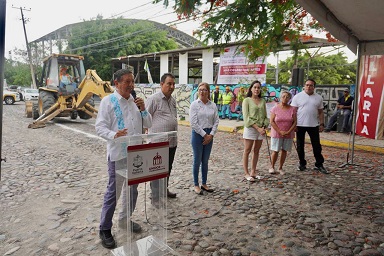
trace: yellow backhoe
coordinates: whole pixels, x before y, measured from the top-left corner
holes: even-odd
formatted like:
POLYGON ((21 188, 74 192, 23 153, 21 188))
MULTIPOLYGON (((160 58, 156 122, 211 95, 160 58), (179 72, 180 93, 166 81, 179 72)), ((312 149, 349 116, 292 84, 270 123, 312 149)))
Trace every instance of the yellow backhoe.
POLYGON ((35 119, 34 123, 29 124, 27 128, 44 128, 46 123, 56 117, 69 117, 72 119, 79 117, 83 119, 95 118, 98 112, 94 103, 94 95, 102 98, 114 91, 109 82, 102 81, 95 70, 88 69, 85 73, 83 62, 83 57, 78 55, 62 54, 53 54, 43 60, 43 65, 42 76, 38 83, 39 97, 37 102, 30 102, 26 103, 26 116, 35 119), (60 69, 65 69, 70 74, 73 81, 69 84, 63 84, 61 81, 60 69))

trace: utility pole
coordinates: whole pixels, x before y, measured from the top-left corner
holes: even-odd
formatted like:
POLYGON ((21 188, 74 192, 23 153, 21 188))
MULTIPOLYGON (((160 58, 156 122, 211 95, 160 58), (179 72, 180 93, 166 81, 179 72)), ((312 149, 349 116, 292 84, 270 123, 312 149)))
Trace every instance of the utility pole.
MULTIPOLYGON (((3 98, 4 74, 4 64, 5 60, 4 56, 5 50, 5 33, 6 11, 6 0, 0 0, 0 96, 2 100, 3 98)), ((0 138, 0 182, 1 180, 1 165, 2 161, 6 161, 5 156, 3 159, 2 150, 2 141, 3 135, 2 135, 3 113, 3 103, 1 103, 0 106, 0 138)))
POLYGON ((12 8, 20 9, 23 25, 24 32, 26 44, 28 57, 30 66, 32 81, 32 88, 36 89, 37 88, 36 85, 35 74, 32 61, 32 57, 30 47, 28 42, 26 30, 25 25, 26 21, 23 14, 23 10, 28 11, 32 10, 31 9, 27 9, 20 7, 13 7, 12 5, 12 8))

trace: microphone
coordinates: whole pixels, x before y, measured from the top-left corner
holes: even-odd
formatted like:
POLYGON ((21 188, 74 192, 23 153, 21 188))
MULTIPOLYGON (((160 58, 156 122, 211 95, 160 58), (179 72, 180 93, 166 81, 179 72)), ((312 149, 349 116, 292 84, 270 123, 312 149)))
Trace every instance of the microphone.
POLYGON ((131 94, 134 100, 136 100, 136 93, 134 89, 132 89, 131 94))
MULTIPOLYGON (((131 91, 131 94, 134 100, 136 100, 137 96, 135 91, 133 88, 131 91)), ((137 106, 139 109, 140 111, 140 108, 137 104, 137 106)))

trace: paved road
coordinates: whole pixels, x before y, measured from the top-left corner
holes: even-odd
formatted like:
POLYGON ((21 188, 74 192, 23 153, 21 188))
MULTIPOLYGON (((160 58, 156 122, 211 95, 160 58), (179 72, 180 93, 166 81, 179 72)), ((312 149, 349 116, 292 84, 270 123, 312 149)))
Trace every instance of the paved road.
MULTIPOLYGON (((192 188, 190 133, 190 127, 180 126, 179 141, 174 171, 171 180, 171 190, 178 193, 177 199, 168 199, 168 245, 181 255, 299 255, 384 255, 384 155, 357 151, 355 161, 359 166, 347 166, 342 169, 337 167, 345 161, 347 150, 324 147, 324 156, 332 174, 324 175, 311 171, 303 173, 296 171, 297 157, 294 153, 288 155, 285 176, 268 174, 268 153, 264 141, 258 167, 262 180, 252 184, 244 181, 241 160, 243 146, 241 135, 221 132, 215 138, 208 177, 208 183, 217 190, 213 194, 195 195, 192 188)), ((30 120, 24 117, 24 103, 4 107, 3 128, 3 157, 7 157, 7 162, 2 164, 2 177, 0 193, 0 255, 112 255, 101 246, 98 236, 98 226, 102 199, 107 181, 105 157, 105 141, 95 136, 94 121, 60 119, 41 129, 28 129, 27 125, 30 120)), ((143 216, 143 197, 144 185, 140 185, 139 206, 132 217, 142 225, 144 230, 137 238, 147 237, 153 228, 148 224, 143 216)), ((315 163, 308 144, 306 148, 310 167, 315 163)), ((117 234, 121 231, 114 226, 113 232, 117 234)), ((118 243, 123 244, 121 237, 117 235, 118 243)))

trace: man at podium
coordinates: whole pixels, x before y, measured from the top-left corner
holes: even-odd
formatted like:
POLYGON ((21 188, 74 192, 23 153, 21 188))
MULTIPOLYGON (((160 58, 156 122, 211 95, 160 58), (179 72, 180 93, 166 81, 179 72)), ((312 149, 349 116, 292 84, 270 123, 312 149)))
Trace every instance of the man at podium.
MULTIPOLYGON (((131 93, 134 89, 134 75, 130 70, 122 69, 116 72, 113 79, 116 89, 113 93, 103 98, 100 104, 95 126, 97 134, 101 137, 107 140, 107 156, 109 180, 105 194, 101 214, 100 227, 99 236, 104 247, 109 249, 117 247, 111 231, 113 225, 112 221, 117 202, 120 196, 124 181, 125 180, 116 178, 116 165, 122 160, 121 153, 122 151, 121 144, 114 143, 113 139, 123 136, 142 134, 143 127, 148 129, 152 124, 152 117, 145 107, 144 100, 138 97, 134 98, 131 93)), ((131 212, 129 214, 131 215, 135 208, 138 194, 137 185, 132 185, 129 199, 131 212)), ((124 204, 119 215, 119 226, 124 226, 128 215, 127 208, 124 204)), ((131 222, 132 232, 140 232, 142 227, 137 223, 131 222)), ((122 204, 127 200, 122 200, 122 204)))

